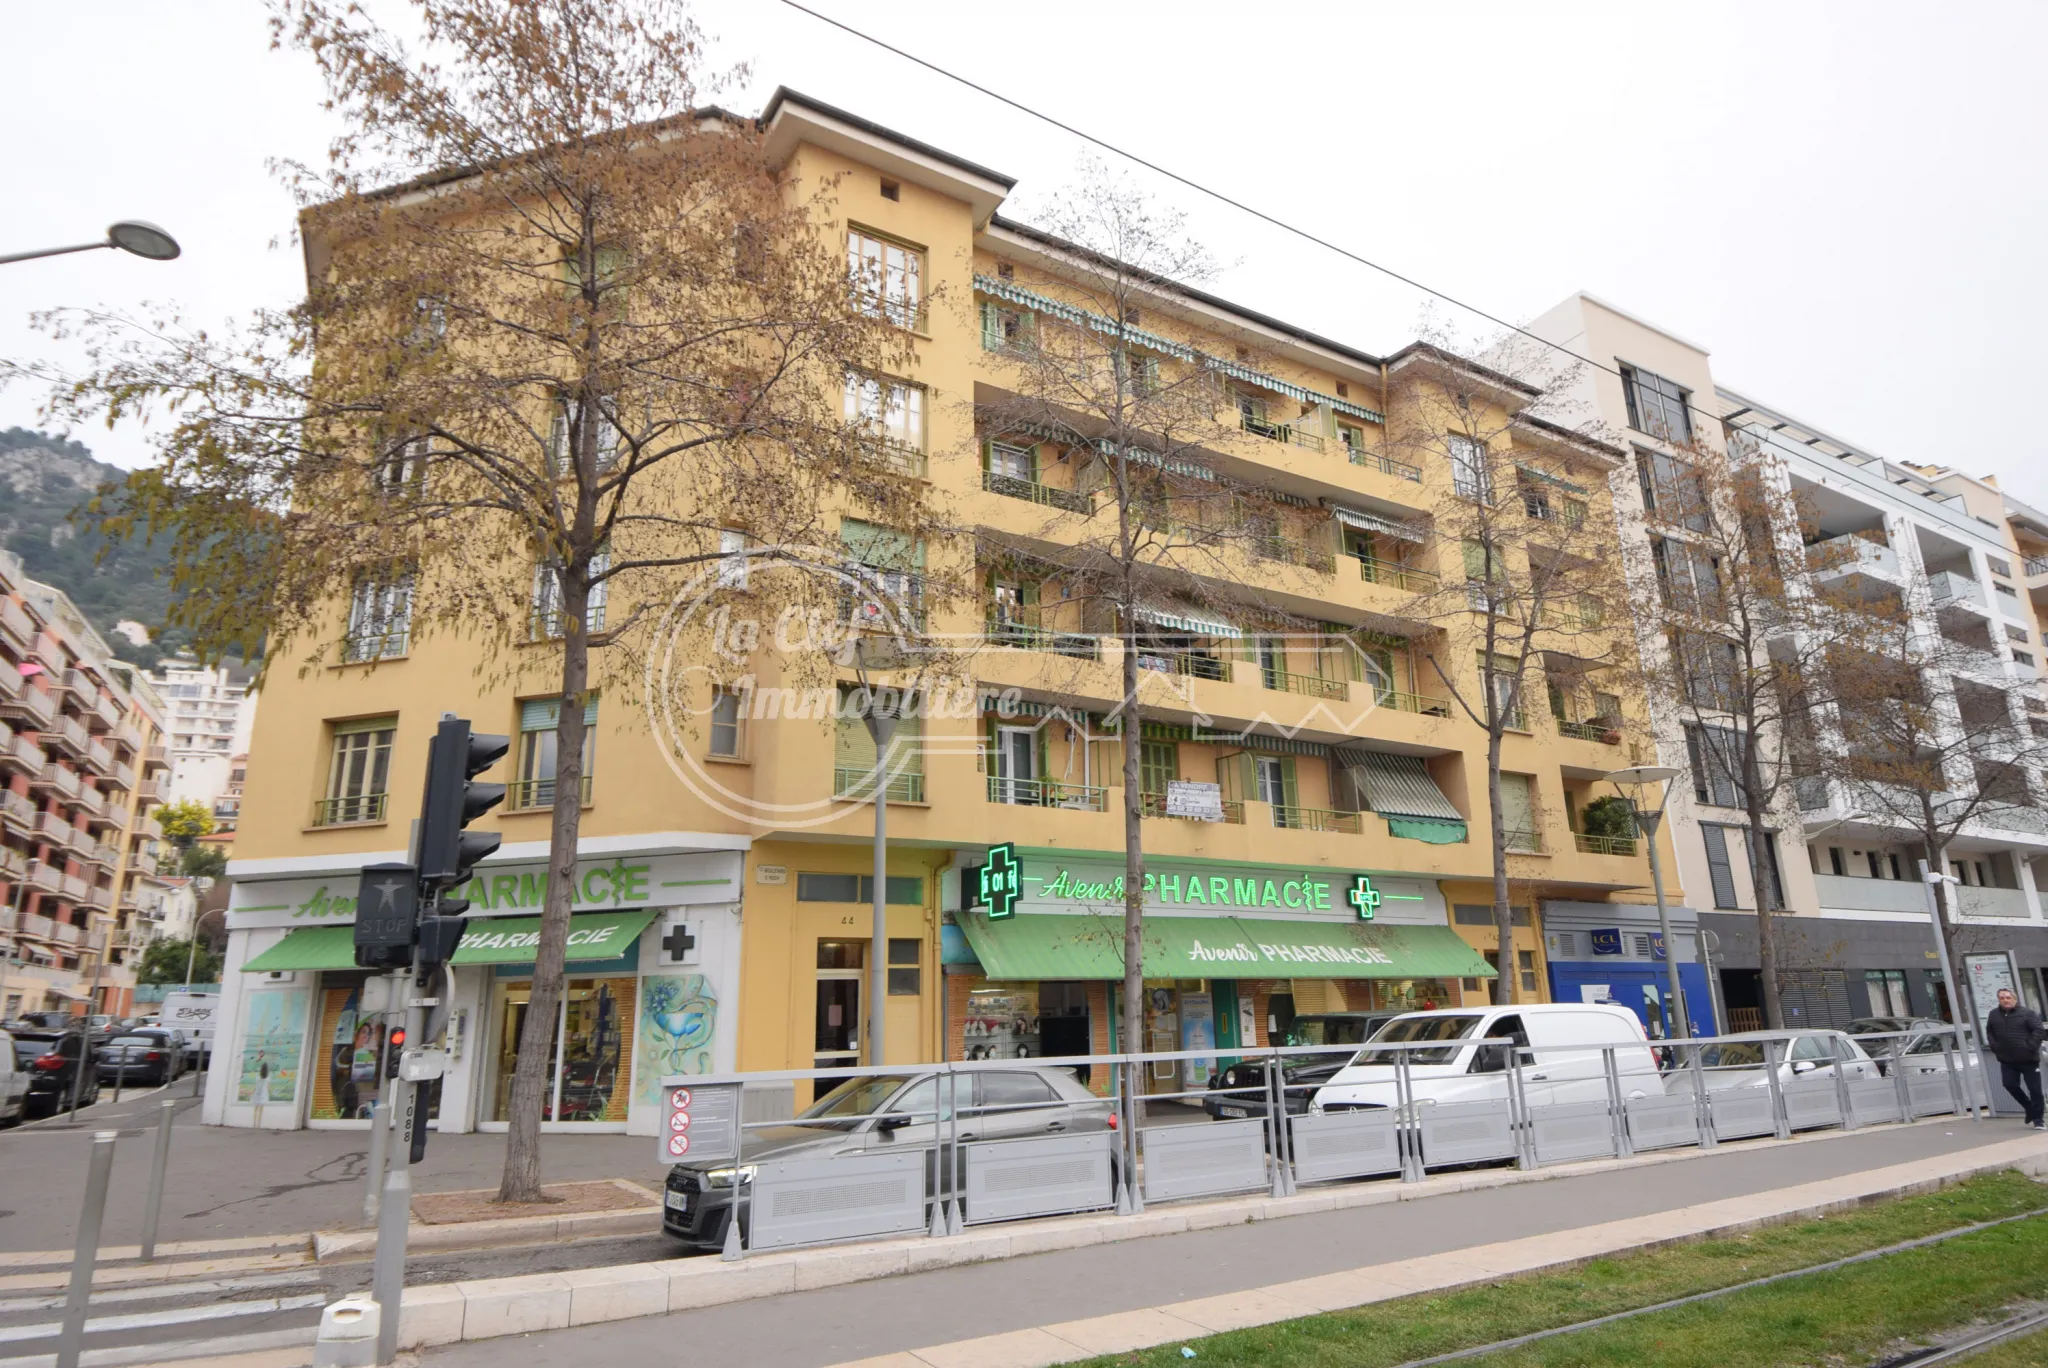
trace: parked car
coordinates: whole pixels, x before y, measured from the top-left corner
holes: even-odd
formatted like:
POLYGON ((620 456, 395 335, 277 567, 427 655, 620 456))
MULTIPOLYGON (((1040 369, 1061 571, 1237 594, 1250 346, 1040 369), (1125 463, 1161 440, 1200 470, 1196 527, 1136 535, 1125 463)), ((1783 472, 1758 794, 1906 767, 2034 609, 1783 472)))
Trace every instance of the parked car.
POLYGON ((74 1080, 78 1080, 80 1105, 88 1105, 99 1100, 97 1069, 84 1067, 89 1053, 87 1033, 76 1028, 53 1029, 26 1025, 11 1029, 16 1067, 28 1072, 27 1113, 32 1116, 48 1116, 67 1107, 72 1097, 74 1080))
POLYGON ((7 1030, 0 1030, 0 1124, 17 1124, 26 1118, 29 1074, 18 1062, 13 1037, 7 1030))
POLYGON ((160 1029, 142 1029, 115 1036, 95 1053, 100 1084, 113 1082, 122 1087, 168 1085, 183 1073, 184 1052, 173 1032, 160 1029))
POLYGON ((1468 1009, 1448 1009, 1404 1014, 1387 1023, 1355 1057, 1314 1095, 1310 1110, 1321 1112, 1398 1106, 1396 1067, 1405 1054, 1416 1107, 1504 1099, 1508 1096, 1509 1048, 1518 1050, 1524 1093, 1530 1106, 1607 1100, 1604 1049, 1612 1046, 1625 1098, 1663 1095, 1666 1086, 1639 1019, 1629 1009, 1616 1005, 1563 1003, 1468 1009), (1374 1046, 1426 1044, 1430 1047, 1405 1051, 1374 1046), (1508 1038, 1514 1045, 1478 1045, 1487 1038, 1508 1038))
MULTIPOLYGON (((1853 1019, 1843 1028, 1848 1035, 1861 1038, 1860 1042, 1883 1074, 1888 1074, 1891 1060, 1922 1043, 1925 1031, 1946 1032, 1951 1028, 1939 1019, 1902 1016, 1877 1016, 1853 1019)), ((1932 1045, 1934 1053, 1939 1054, 1938 1037, 1932 1045)))
MULTIPOLYGON (((737 1192, 750 1189, 758 1164, 766 1160, 820 1159, 890 1150, 930 1148, 942 1137, 941 1120, 959 1141, 1017 1139, 1056 1133, 1094 1132, 1114 1128, 1112 1103, 1089 1092, 1067 1069, 1039 1066, 956 1074, 962 1094, 972 1087, 971 1104, 961 1106, 957 1122, 942 1110, 936 1073, 898 1072, 848 1079, 786 1123, 744 1132, 740 1163, 682 1163, 672 1166, 666 1182, 663 1232, 695 1248, 722 1248, 737 1192)), ((741 1236, 749 1232, 745 1202, 740 1203, 741 1236)), ((928 1162, 926 1184, 932 1185, 938 1169, 928 1162)))
POLYGON ((1785 1047, 1777 1051, 1777 1075, 1781 1085, 1808 1078, 1831 1080, 1843 1068, 1853 1078, 1874 1078, 1882 1075, 1877 1063, 1851 1035, 1839 1030, 1815 1030, 1787 1033, 1749 1032, 1732 1034, 1701 1050, 1708 1090, 1742 1087, 1769 1087, 1771 1070, 1766 1065, 1766 1043, 1774 1038, 1786 1040, 1785 1047))
MULTIPOLYGON (((1203 1099, 1204 1110, 1214 1119, 1264 1118, 1269 1111, 1265 1092, 1268 1060, 1251 1058, 1231 1065, 1211 1077, 1210 1094, 1203 1099)), ((1281 1046, 1327 1046, 1364 1044, 1382 1026, 1401 1014, 1396 1011, 1318 1013, 1295 1017, 1281 1046)), ((1350 1056, 1337 1052, 1281 1058, 1282 1076, 1289 1089, 1285 1096, 1285 1111, 1293 1116, 1307 1112, 1316 1087, 1327 1081, 1350 1062, 1350 1056)))

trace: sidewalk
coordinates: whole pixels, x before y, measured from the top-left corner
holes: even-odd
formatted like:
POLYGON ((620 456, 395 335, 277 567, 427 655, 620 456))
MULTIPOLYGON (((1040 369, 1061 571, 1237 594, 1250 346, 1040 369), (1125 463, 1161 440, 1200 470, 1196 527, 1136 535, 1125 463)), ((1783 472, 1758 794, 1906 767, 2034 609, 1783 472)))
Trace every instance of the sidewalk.
MULTIPOLYGON (((1550 1239, 1596 1226, 1658 1217, 1676 1233, 1704 1218, 1726 1223, 1726 1214, 1687 1209, 1752 1198, 1750 1220, 1802 1199, 1800 1185, 1849 1179, 1838 1191, 1904 1181, 1895 1174, 1860 1180, 1875 1171, 1915 1165, 1922 1179, 2035 1157, 2048 1167, 2048 1141, 2010 1123, 1944 1118, 1933 1122, 1781 1142, 1746 1142, 1686 1156, 1478 1189, 1402 1198, 1401 1184, 1350 1184, 1304 1192, 1378 1198, 1376 1204, 1073 1248, 761 1297, 698 1309, 520 1335, 516 1355, 523 1368, 603 1362, 667 1362, 686 1344, 693 1360, 748 1363, 751 1368, 814 1368, 877 1357, 895 1368, 1045 1364, 1088 1354, 1053 1350, 1034 1332, 1211 1298, 1239 1298, 1280 1283, 1315 1280, 1514 1241, 1550 1239)), ((508 1353, 508 1342, 479 1339, 422 1352, 428 1368, 494 1368, 508 1353)), ((1201 1332, 1140 1315, 1162 1335, 1153 1344, 1201 1332)), ((1277 1318, 1298 1314, 1296 1299, 1275 1294, 1268 1306, 1277 1318)), ((733 1264, 766 1275, 783 1254, 733 1264)), ((883 1245, 836 1252, 843 1264, 883 1245)), ((1653 1223, 1637 1226, 1633 1243, 1653 1238, 1653 1223)), ((526 1310, 552 1298, 529 1293, 526 1310)), ((1162 1218, 1192 1206, 1154 1208, 1162 1218)), ((1347 1305, 1372 1299, 1359 1289, 1347 1305)))
MULTIPOLYGON (((120 1131, 103 1235, 105 1244, 131 1244, 139 1239, 157 1117, 166 1098, 178 1102, 159 1236, 164 1241, 192 1241, 350 1229, 362 1225, 368 1130, 276 1132, 201 1126, 188 1080, 79 1111, 75 1129, 59 1117, 0 1132, 0 1252, 64 1249, 72 1245, 93 1131, 111 1128, 120 1131)), ((546 1182, 624 1177, 659 1191, 667 1173, 648 1137, 548 1134, 541 1141, 546 1182)), ((496 1187, 506 1146, 503 1134, 430 1135, 426 1160, 412 1171, 416 1193, 496 1187)))

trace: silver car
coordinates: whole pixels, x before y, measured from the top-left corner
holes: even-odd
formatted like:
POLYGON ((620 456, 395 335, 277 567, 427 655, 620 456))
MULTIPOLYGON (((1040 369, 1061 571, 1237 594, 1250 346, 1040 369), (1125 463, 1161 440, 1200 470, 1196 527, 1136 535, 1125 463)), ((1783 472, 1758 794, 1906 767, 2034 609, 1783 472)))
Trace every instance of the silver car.
POLYGON ((1778 1080, 1781 1085, 1804 1079, 1833 1080, 1839 1070, 1845 1070, 1850 1078, 1877 1078, 1881 1071, 1856 1039, 1839 1030, 1817 1030, 1788 1032, 1746 1032, 1725 1036, 1701 1051, 1708 1090, 1769 1086, 1766 1043, 1775 1039, 1781 1043, 1776 1051, 1778 1080))
MULTIPOLYGON (((903 1069, 844 1081, 788 1122, 745 1132, 741 1162, 683 1163, 672 1166, 665 1186, 663 1230, 688 1245, 709 1249, 722 1247, 736 1194, 750 1187, 757 1165, 764 1160, 812 1159, 895 1150, 935 1150, 942 1140, 987 1141, 1114 1129, 1113 1104, 1087 1090, 1068 1069, 1021 1065, 1015 1068, 972 1070, 953 1075, 961 1104, 955 1118, 937 1073, 903 1069)), ((927 1162, 928 1193, 939 1170, 927 1162)), ((742 1235, 748 1230, 742 1202, 742 1235)))

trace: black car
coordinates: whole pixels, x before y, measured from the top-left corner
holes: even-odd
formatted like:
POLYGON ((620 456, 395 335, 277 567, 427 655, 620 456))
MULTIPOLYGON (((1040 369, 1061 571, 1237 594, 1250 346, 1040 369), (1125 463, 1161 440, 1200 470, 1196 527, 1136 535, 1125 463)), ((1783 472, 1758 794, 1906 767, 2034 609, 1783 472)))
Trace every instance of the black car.
MULTIPOLYGON (((1212 1076, 1209 1095, 1203 1099, 1204 1110, 1215 1120, 1262 1118, 1268 1116, 1266 1059, 1253 1059, 1231 1065, 1212 1076)), ((1403 1013, 1391 1011, 1314 1013, 1295 1017, 1280 1046, 1363 1045, 1387 1022, 1403 1013)), ((1288 1086, 1284 1108, 1289 1115, 1305 1114, 1314 1091, 1349 1063, 1351 1055, 1336 1052, 1282 1058, 1282 1077, 1288 1086)))
POLYGON ((112 1082, 122 1087, 157 1086, 172 1083, 182 1072, 183 1050, 171 1032, 160 1030, 138 1030, 113 1037, 97 1051, 97 1071, 100 1084, 112 1082))
POLYGON ((78 1029, 53 1029, 23 1024, 8 1027, 15 1043, 17 1069, 27 1074, 30 1083, 24 1109, 26 1115, 47 1116, 69 1107, 75 1082, 79 1082, 79 1105, 88 1105, 98 1100, 99 1089, 97 1069, 84 1068, 84 1080, 80 1081, 81 1067, 91 1052, 86 1034, 78 1029))

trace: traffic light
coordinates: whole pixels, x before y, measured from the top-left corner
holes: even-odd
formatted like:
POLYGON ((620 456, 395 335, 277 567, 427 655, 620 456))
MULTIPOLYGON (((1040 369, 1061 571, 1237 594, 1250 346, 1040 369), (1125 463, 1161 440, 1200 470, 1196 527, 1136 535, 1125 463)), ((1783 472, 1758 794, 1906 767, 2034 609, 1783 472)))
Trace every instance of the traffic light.
POLYGON ((417 969, 422 976, 438 969, 451 958, 462 936, 467 921, 459 914, 467 908, 466 900, 443 898, 438 910, 445 915, 429 915, 419 919, 417 937, 418 952, 417 969))
POLYGON ((468 879, 471 867, 497 849, 502 839, 497 833, 469 832, 463 828, 505 799, 505 785, 475 782, 474 777, 506 755, 511 740, 504 735, 472 734, 467 720, 444 716, 431 747, 419 832, 419 878, 422 888, 430 893, 459 885, 468 879))
POLYGON ((411 962, 418 917, 419 893, 417 870, 409 864, 390 863, 364 866, 358 891, 354 929, 355 964, 362 968, 387 970, 407 967, 411 962))

